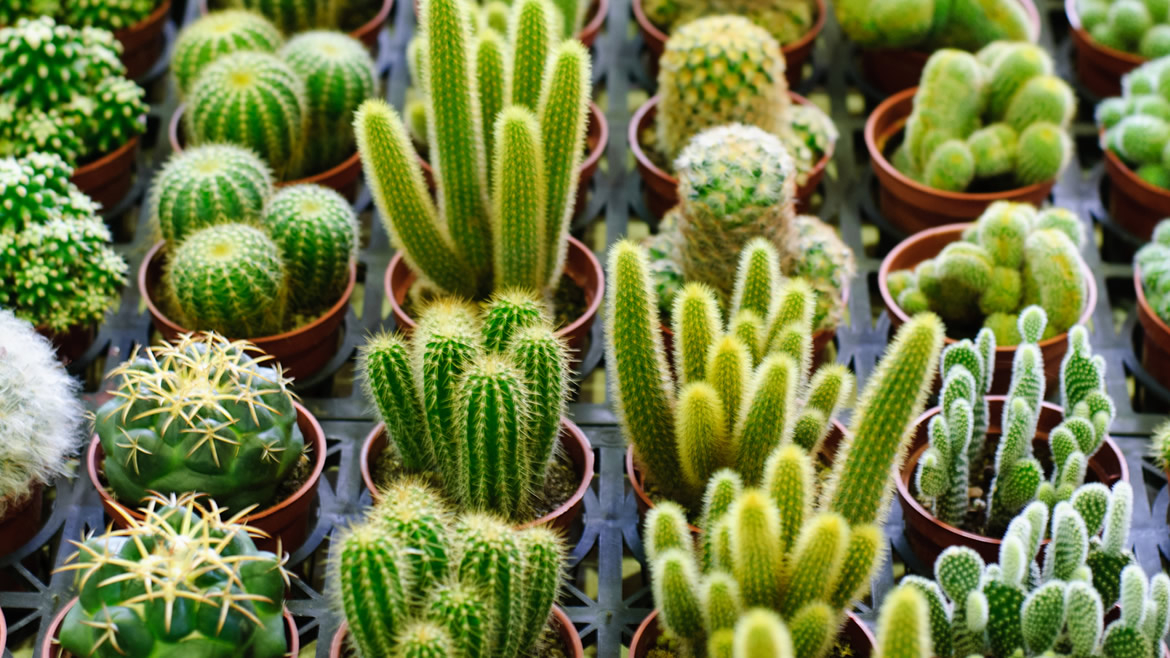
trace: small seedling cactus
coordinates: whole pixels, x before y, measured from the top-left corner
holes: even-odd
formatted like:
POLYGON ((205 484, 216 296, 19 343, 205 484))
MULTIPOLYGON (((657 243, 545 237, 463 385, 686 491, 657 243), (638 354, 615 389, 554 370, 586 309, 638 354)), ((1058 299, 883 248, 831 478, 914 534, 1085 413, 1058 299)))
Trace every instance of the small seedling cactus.
POLYGON ((1167 13, 1167 4, 1159 2, 1144 2, 1140 0, 1077 0, 1076 6, 1082 29, 1088 32, 1093 41, 1104 47, 1140 55, 1148 59, 1156 59, 1170 54, 1170 17, 1167 13))
POLYGON ((951 47, 974 51, 998 40, 1027 41, 1030 37, 1030 20, 1023 6, 1016 0, 956 0, 945 4, 930 0, 846 0, 834 4, 837 18, 848 38, 864 48, 879 49, 895 49, 908 48, 929 51, 944 47, 951 47))
POLYGON ((251 51, 274 54, 284 42, 281 32, 260 14, 244 10, 228 9, 209 13, 191 23, 180 32, 175 44, 170 67, 180 93, 184 95, 189 94, 199 74, 215 60, 225 55, 239 51, 251 51))
POLYGON ((509 290, 496 295, 481 315, 467 304, 451 299, 437 299, 421 313, 419 327, 408 341, 399 335, 381 334, 371 339, 360 353, 367 393, 379 409, 389 438, 408 472, 437 472, 447 495, 465 509, 489 510, 512 519, 531 518, 535 492, 541 489, 556 449, 567 390, 567 348, 554 333, 541 301, 529 293, 509 290))
POLYGON ((111 398, 96 412, 95 431, 102 443, 105 477, 119 500, 134 506, 151 491, 166 493, 198 492, 208 494, 217 504, 236 512, 251 506, 272 504, 276 491, 304 458, 304 439, 298 426, 293 394, 288 389, 289 381, 267 355, 255 356, 255 347, 244 341, 229 341, 217 334, 182 335, 175 343, 163 343, 133 354, 109 375, 116 383, 111 398))
POLYGON ((60 570, 77 572, 78 602, 66 614, 58 637, 62 648, 76 656, 221 655, 228 654, 250 658, 275 658, 287 654, 286 626, 283 616, 285 589, 290 585, 282 556, 256 549, 253 539, 262 533, 239 522, 246 509, 227 519, 213 502, 205 506, 192 494, 176 497, 153 497, 146 505, 143 520, 127 517, 128 527, 71 543, 79 549, 60 570))
POLYGON ((287 273, 290 305, 311 316, 340 299, 348 282, 351 266, 357 251, 356 218, 348 201, 334 190, 311 184, 304 184, 284 188, 272 197, 264 208, 261 224, 279 248, 287 273))

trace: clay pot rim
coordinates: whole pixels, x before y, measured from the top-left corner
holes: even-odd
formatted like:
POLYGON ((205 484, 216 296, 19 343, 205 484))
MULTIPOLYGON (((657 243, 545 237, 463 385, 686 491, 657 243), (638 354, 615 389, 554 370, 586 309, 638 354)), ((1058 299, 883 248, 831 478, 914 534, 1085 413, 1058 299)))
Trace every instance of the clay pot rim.
MULTIPOLYGON (((554 335, 562 338, 572 335, 594 319, 600 307, 605 290, 604 274, 600 263, 595 254, 583 243, 572 236, 568 235, 569 250, 578 249, 586 255, 594 275, 599 284, 593 299, 583 312, 572 322, 557 330, 554 335)), ((391 285, 392 275, 398 268, 404 268, 417 279, 417 275, 404 260, 404 252, 398 249, 392 258, 384 274, 384 287, 385 293, 390 302, 393 316, 401 329, 412 330, 417 327, 417 322, 410 316, 396 299, 391 285)))
POLYGON ((132 136, 125 144, 93 161, 78 167, 74 170, 71 178, 83 177, 105 167, 111 163, 125 156, 126 152, 137 148, 139 136, 132 136))
POLYGON ((609 0, 595 0, 598 9, 592 19, 581 28, 574 38, 584 44, 587 42, 591 43, 595 41, 608 15, 609 0))
MULTIPOLYGON (((581 447, 584 457, 581 480, 573 494, 552 511, 540 517, 517 526, 521 530, 526 528, 549 524, 554 520, 565 515, 583 499, 585 493, 589 488, 595 474, 595 459, 591 443, 580 427, 566 417, 562 416, 560 424, 561 431, 557 438, 567 434, 581 447)), ((388 437, 385 437, 385 423, 379 422, 363 440, 360 451, 359 466, 362 480, 365 488, 376 501, 377 491, 370 463, 373 444, 381 436, 388 442, 388 437)))
MULTIPOLYGON (((340 298, 329 309, 307 324, 278 334, 245 339, 261 348, 266 344, 286 340, 298 335, 308 333, 344 311, 347 307, 356 284, 357 266, 356 261, 351 261, 347 286, 340 298)), ((149 314, 170 329, 179 333, 198 333, 200 332, 183 327, 165 315, 159 307, 155 304, 148 285, 148 272, 153 261, 161 256, 166 244, 165 240, 156 243, 148 252, 139 268, 137 279, 140 294, 147 306, 149 314)))
POLYGON ((1141 308, 1153 321, 1160 331, 1170 336, 1170 326, 1167 325, 1158 314, 1153 311, 1144 292, 1144 285, 1141 279, 1140 270, 1140 266, 1135 263, 1133 279, 1138 304, 1141 308))
MULTIPOLYGON (((646 152, 640 140, 641 126, 649 112, 656 109, 661 99, 660 94, 655 94, 638 108, 630 120, 627 135, 628 143, 639 165, 649 172, 651 176, 677 188, 679 182, 677 178, 655 164, 646 152)), ((807 173, 808 180, 818 179, 834 155, 836 143, 833 142, 830 147, 807 173)), ((789 89, 787 93, 792 101, 800 105, 816 106, 809 99, 789 89)), ((639 6, 636 1, 635 7, 639 6)))
MULTIPOLYGON (((47 632, 40 646, 38 658, 49 658, 53 656, 53 646, 65 617, 68 613, 79 601, 79 597, 74 597, 54 615, 47 632)), ((288 646, 289 652, 284 655, 294 658, 298 655, 300 648, 299 631, 295 620, 285 605, 282 611, 282 616, 289 634, 289 641, 288 646)), ((0 641, 4 640, 4 636, 0 634, 0 641)))
POLYGON ((1037 193, 1052 186, 1054 180, 1043 181, 1026 186, 1003 191, 971 193, 967 192, 953 192, 936 189, 910 179, 894 167, 885 156, 882 148, 891 138, 904 130, 905 121, 900 119, 894 122, 897 127, 890 134, 880 136, 881 143, 876 133, 878 120, 892 111, 893 107, 916 94, 918 87, 914 86, 892 95, 880 103, 870 114, 866 121, 864 129, 864 138, 873 166, 879 170, 879 174, 891 177, 899 184, 911 189, 918 193, 957 202, 976 203, 985 203, 1022 197, 1037 193))
MULTIPOLYGON (((1156 186, 1138 177, 1132 168, 1110 148, 1104 147, 1102 149, 1108 165, 1119 172, 1125 178, 1125 182, 1129 185, 1135 186, 1147 193, 1163 197, 1170 203, 1170 190, 1156 186)), ((1103 141, 1105 130, 1099 126, 1098 131, 1099 138, 1103 141)))
MULTIPOLYGON (((658 608, 654 608, 643 620, 639 625, 630 642, 628 654, 629 658, 638 658, 635 653, 636 648, 640 643, 643 635, 649 632, 650 627, 657 624, 657 618, 660 611, 658 608)), ((851 611, 846 613, 847 624, 852 623, 868 641, 872 648, 876 647, 876 639, 867 625, 851 611)), ((840 634, 841 630, 840 628, 837 633, 840 634)))
MULTIPOLYGON (((310 436, 305 437, 308 444, 311 440, 314 464, 310 474, 296 491, 273 505, 261 508, 242 518, 240 522, 251 526, 288 508, 314 491, 324 470, 327 447, 324 431, 315 416, 299 402, 294 401, 293 406, 297 413, 298 424, 302 418, 311 427, 310 436)), ((97 452, 101 447, 100 439, 95 432, 86 453, 86 469, 92 484, 104 502, 124 516, 132 517, 140 521, 146 518, 135 508, 128 507, 109 492, 98 473, 97 452)), ((119 519, 115 518, 115 525, 120 525, 119 519)))
POLYGON ((158 5, 153 11, 140 21, 128 27, 117 30, 113 32, 115 38, 119 41, 123 41, 129 38, 133 38, 142 33, 148 31, 160 22, 164 21, 169 13, 171 4, 171 0, 161 0, 158 5))
MULTIPOLYGON (((910 322, 911 317, 904 312, 892 297, 888 285, 888 280, 894 261, 903 253, 916 243, 940 234, 951 232, 955 233, 955 242, 960 241, 962 230, 974 223, 962 223, 948 224, 924 230, 909 236, 900 242, 883 258, 878 273, 878 282, 879 292, 888 312, 895 316, 900 323, 910 322)), ((1089 321, 1095 308, 1097 295, 1096 281, 1092 271, 1078 251, 1078 259, 1085 274, 1086 284, 1086 292, 1085 307, 1078 319, 1078 323, 1083 325, 1089 321)), ((1068 331, 1041 341, 1037 344, 1042 351, 1067 340, 1068 331)), ((1013 354, 1019 345, 1005 346, 996 345, 996 353, 1002 355, 1013 354)), ((944 341, 948 346, 961 340, 945 336, 944 341)))
MULTIPOLYGON (((781 46, 781 52, 787 58, 789 54, 807 46, 818 37, 823 30, 826 21, 827 5, 826 0, 816 0, 817 10, 817 17, 811 28, 797 40, 781 46)), ((646 14, 643 7, 643 0, 634 0, 632 4, 637 24, 646 35, 660 43, 665 44, 670 35, 666 33, 658 26, 652 22, 646 14)))
MULTIPOLYGON (((371 33, 379 29, 388 17, 392 8, 394 0, 383 0, 381 7, 375 16, 369 21, 359 27, 348 33, 348 35, 358 40, 364 42, 366 37, 371 33)), ((211 12, 208 5, 208 0, 199 0, 198 4, 198 8, 200 16, 205 16, 211 12)))
POLYGON ((1139 66, 1151 60, 1138 54, 1119 50, 1096 42, 1091 36, 1088 31, 1083 28, 1076 6, 1076 0, 1064 0, 1066 17, 1072 30, 1091 48, 1106 56, 1135 66, 1139 66))

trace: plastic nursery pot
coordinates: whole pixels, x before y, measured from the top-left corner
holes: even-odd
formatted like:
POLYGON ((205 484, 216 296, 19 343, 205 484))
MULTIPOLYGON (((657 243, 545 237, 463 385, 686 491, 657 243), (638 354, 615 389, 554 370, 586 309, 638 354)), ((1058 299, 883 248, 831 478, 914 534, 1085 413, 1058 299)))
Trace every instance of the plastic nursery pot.
MULTIPOLYGON (((338 351, 341 329, 356 282, 356 262, 350 268, 348 284, 340 298, 326 311, 310 323, 276 335, 247 338, 254 345, 280 363, 287 375, 296 378, 314 374, 326 365, 338 351)), ((151 248, 139 269, 138 276, 139 291, 147 306, 154 328, 170 341, 184 333, 195 331, 182 326, 166 315, 160 307, 162 278, 166 258, 165 241, 160 241, 151 248)))
POLYGON ((127 70, 127 77, 133 80, 140 78, 150 71, 163 53, 166 43, 164 30, 170 10, 171 4, 170 0, 162 0, 152 13, 138 23, 127 28, 115 31, 114 35, 124 48, 120 58, 127 70))
MULTIPOLYGON (((595 42, 608 13, 609 0, 592 0, 586 12, 584 24, 581 29, 575 36, 576 40, 580 42, 587 48, 592 47, 595 42)), ((416 19, 419 19, 419 0, 413 0, 413 6, 416 19)))
MULTIPOLYGON (((875 639, 865 623, 850 612, 844 625, 837 634, 837 641, 852 650, 847 655, 857 658, 869 658, 874 651, 875 639)), ((657 646, 658 641, 662 634, 662 630, 658 622, 659 609, 655 609, 642 622, 635 633, 630 644, 628 658, 646 658, 657 646)))
MULTIPOLYGON (((860 52, 860 62, 862 75, 876 90, 887 96, 918 85, 926 63, 932 52, 908 49, 867 49, 860 52)), ((1028 15, 1030 28, 1029 41, 1034 43, 1038 41, 1040 33, 1040 16, 1033 0, 1018 0, 1028 15)))
MULTIPOLYGON (((577 631, 565 612, 559 606, 553 605, 551 623, 555 625, 567 658, 583 658, 584 652, 581 639, 577 631)), ((344 658, 351 655, 347 650, 348 626, 347 622, 343 622, 334 635, 330 644, 329 658, 344 658)))
POLYGON ((96 326, 79 325, 68 329, 63 332, 58 332, 43 326, 36 327, 38 333, 49 340, 55 349, 58 358, 63 364, 67 365, 81 358, 93 343, 97 333, 96 326))
MULTIPOLYGON (((929 410, 917 419, 915 435, 908 455, 896 480, 898 498, 906 521, 905 532, 910 545, 916 556, 930 566, 946 547, 954 545, 966 546, 975 550, 989 563, 998 561, 1001 539, 983 536, 954 527, 939 520, 923 507, 910 491, 910 484, 914 477, 920 460, 928 447, 928 425, 931 418, 940 412, 939 406, 929 410)), ((1130 480, 1125 460, 1117 445, 1107 436, 1099 451, 1089 459, 1086 480, 1100 482, 1110 487, 1119 480, 1130 480)), ((1063 410, 1054 404, 1043 402, 1041 408, 1032 450, 1047 468, 1051 468, 1048 435, 1063 420, 1063 410)), ((999 395, 987 396, 989 408, 987 448, 994 451, 1000 439, 1002 414, 1006 397, 999 395)))
MULTIPOLYGON (((583 313, 569 324, 557 330, 556 335, 565 339, 575 359, 579 358, 591 329, 604 293, 604 275, 600 262, 588 247, 572 236, 568 236, 568 250, 563 273, 584 290, 586 307, 583 313)), ((418 276, 409 268, 400 250, 393 257, 386 271, 384 285, 398 329, 408 333, 418 325, 402 306, 418 276)))
MULTIPOLYGON (((68 613, 78 602, 78 598, 74 597, 54 617, 40 646, 38 658, 74 658, 73 654, 64 650, 58 643, 58 634, 65 618, 68 613)), ((296 657, 300 650, 299 633, 296 623, 286 607, 283 612, 286 628, 286 639, 290 651, 284 655, 296 657)))
MULTIPOLYGON (((276 188, 304 184, 315 184, 331 188, 339 193, 351 203, 356 199, 362 172, 362 167, 359 154, 355 147, 354 152, 340 163, 322 172, 298 179, 276 182, 276 188)), ((173 113, 168 125, 168 136, 172 149, 176 154, 182 152, 186 144, 186 137, 183 133, 182 120, 185 110, 185 104, 180 104, 173 113)))
POLYGON ((1105 158, 1105 169, 1110 182, 1109 199, 1109 212, 1114 222, 1133 235, 1147 241, 1151 238, 1154 228, 1160 220, 1170 215, 1170 191, 1144 181, 1110 149, 1106 148, 1104 152, 1105 158))
POLYGON ((76 168, 70 180, 84 193, 108 211, 124 199, 130 190, 133 178, 133 172, 139 141, 137 137, 132 137, 127 143, 94 161, 76 168))
POLYGON ((1011 190, 981 193, 951 192, 935 189, 913 180, 898 171, 887 159, 886 150, 891 141, 902 134, 904 126, 912 111, 917 86, 895 94, 881 103, 868 117, 864 131, 865 140, 872 167, 880 184, 879 205, 882 214, 891 225, 907 234, 911 234, 944 224, 975 219, 994 202, 1001 201, 1023 202, 1038 206, 1046 199, 1055 183, 1055 179, 1011 190))
MULTIPOLYGON (((305 449, 312 461, 312 469, 308 477, 295 492, 271 506, 262 508, 244 517, 240 522, 266 532, 270 537, 256 539, 256 546, 262 550, 276 551, 279 546, 285 552, 292 552, 303 543, 310 521, 310 509, 316 497, 316 491, 325 463, 326 444, 324 432, 315 417, 298 402, 293 402, 297 413, 297 424, 305 439, 305 449)), ((136 508, 129 507, 115 498, 112 491, 107 488, 101 464, 105 457, 99 438, 95 433, 86 454, 86 468, 91 482, 100 495, 103 509, 117 527, 124 528, 128 526, 127 515, 141 521, 146 517, 136 508)))
MULTIPOLYGON (((640 521, 644 520, 645 514, 656 506, 645 488, 645 478, 641 467, 637 465, 633 445, 629 445, 626 452, 625 461, 625 467, 627 478, 636 496, 639 517, 640 521)), ((834 418, 831 423, 831 428, 822 445, 817 457, 821 464, 828 466, 832 464, 842 440, 846 436, 847 429, 838 421, 834 418)), ((700 528, 688 523, 688 527, 692 534, 699 535, 704 531, 700 528)))
MULTIPOLYGON (((42 527, 43 497, 44 485, 38 481, 30 484, 30 488, 24 497, 10 496, 6 501, 8 505, 3 517, 0 517, 0 557, 6 556, 25 546, 42 527)), ((3 619, 0 615, 0 638, 3 634, 3 619)), ((5 646, 4 641, 0 639, 0 651, 5 646)))
MULTIPOLYGON (((946 245, 960 240, 962 232, 969 224, 952 224, 919 232, 903 240, 883 259, 878 272, 878 288, 889 317, 891 334, 911 318, 897 304, 888 286, 889 275, 895 271, 914 268, 923 261, 936 256, 946 245)), ((1050 388, 1058 381, 1061 363, 1067 351, 1067 331, 1039 342, 1047 383, 1050 388)), ((1009 388, 1016 346, 997 346, 994 361, 994 368, 991 392, 998 395, 1006 393, 1009 388)), ((1087 324, 1095 307, 1097 292, 1095 279, 1092 272, 1082 260, 1081 265, 1085 275, 1087 293, 1084 307, 1077 324, 1087 324)), ((957 340, 948 336, 944 339, 947 345, 954 344, 957 340)))
MULTIPOLYGON (((653 129, 660 96, 655 95, 640 107, 634 115, 629 125, 628 140, 635 157, 638 171, 643 180, 647 207, 656 218, 661 218, 678 203, 678 179, 669 172, 662 169, 652 160, 642 142, 642 136, 645 131, 653 129)), ((797 188, 797 211, 801 213, 807 212, 812 196, 823 177, 827 166, 833 155, 831 147, 812 168, 805 183, 797 188)), ((813 104, 807 98, 790 91, 789 96, 793 103, 804 105, 813 104)))
MULTIPOLYGON (((811 56, 815 42, 824 27, 828 10, 825 0, 817 0, 817 15, 813 26, 798 40, 782 46, 781 51, 785 60, 785 74, 788 86, 795 89, 802 81, 804 64, 811 56)), ((649 19, 645 12, 642 0, 633 0, 633 9, 639 31, 645 44, 651 53, 650 62, 652 75, 657 77, 659 65, 658 61, 664 51, 669 35, 649 19)))
MULTIPOLYGON (((349 33, 350 36, 360 41, 376 56, 376 50, 381 29, 390 15, 394 0, 383 0, 380 8, 376 15, 367 22, 349 33)), ((209 11, 208 0, 199 0, 198 5, 200 15, 206 15, 209 11)))
POLYGON ((1121 95, 1120 77, 1148 61, 1148 59, 1139 55, 1118 50, 1095 42, 1083 27, 1076 6, 1076 0, 1065 0, 1065 12, 1069 23, 1075 54, 1075 64, 1078 77, 1087 90, 1098 97, 1102 98, 1121 95))
MULTIPOLYGON (((562 418, 559 443, 569 458, 579 478, 579 483, 573 494, 552 511, 539 518, 519 525, 521 529, 543 525, 567 532, 579 517, 583 509, 583 497, 594 477, 594 456, 591 444, 584 432, 570 420, 562 418)), ((360 469, 363 483, 376 502, 380 497, 372 466, 378 462, 387 445, 384 423, 379 423, 364 440, 360 455, 360 469)))
POLYGON ((1141 354, 1141 362, 1143 367, 1153 378, 1164 386, 1170 387, 1170 328, 1150 306, 1144 291, 1139 267, 1135 265, 1134 286, 1137 302, 1137 313, 1143 336, 1141 354))

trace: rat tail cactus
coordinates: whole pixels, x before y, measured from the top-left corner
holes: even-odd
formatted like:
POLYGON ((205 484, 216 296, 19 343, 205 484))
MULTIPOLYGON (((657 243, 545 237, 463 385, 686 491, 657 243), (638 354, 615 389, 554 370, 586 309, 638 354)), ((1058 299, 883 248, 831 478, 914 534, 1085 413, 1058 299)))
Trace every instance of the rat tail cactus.
POLYGON ((264 17, 251 11, 235 9, 226 9, 211 12, 188 25, 179 33, 171 60, 171 69, 180 93, 184 95, 189 94, 200 73, 215 60, 225 55, 239 51, 253 51, 274 54, 283 43, 283 38, 279 30, 264 17))

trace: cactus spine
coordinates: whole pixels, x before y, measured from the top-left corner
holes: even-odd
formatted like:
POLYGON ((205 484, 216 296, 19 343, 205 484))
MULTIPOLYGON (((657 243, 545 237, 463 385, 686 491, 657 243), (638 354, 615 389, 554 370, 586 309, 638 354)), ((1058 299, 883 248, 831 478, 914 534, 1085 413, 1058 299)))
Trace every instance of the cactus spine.
POLYGON ((273 53, 283 44, 283 38, 278 29, 262 16, 253 12, 235 9, 229 9, 208 13, 183 29, 177 38, 170 66, 181 95, 188 95, 200 72, 221 56, 238 51, 251 51, 273 53))
POLYGON ((265 207, 262 222, 269 235, 278 246, 287 272, 290 302, 294 307, 311 315, 327 308, 340 299, 348 282, 351 264, 357 254, 357 219, 348 201, 334 190, 316 185, 307 184, 286 187, 272 197, 265 207))

